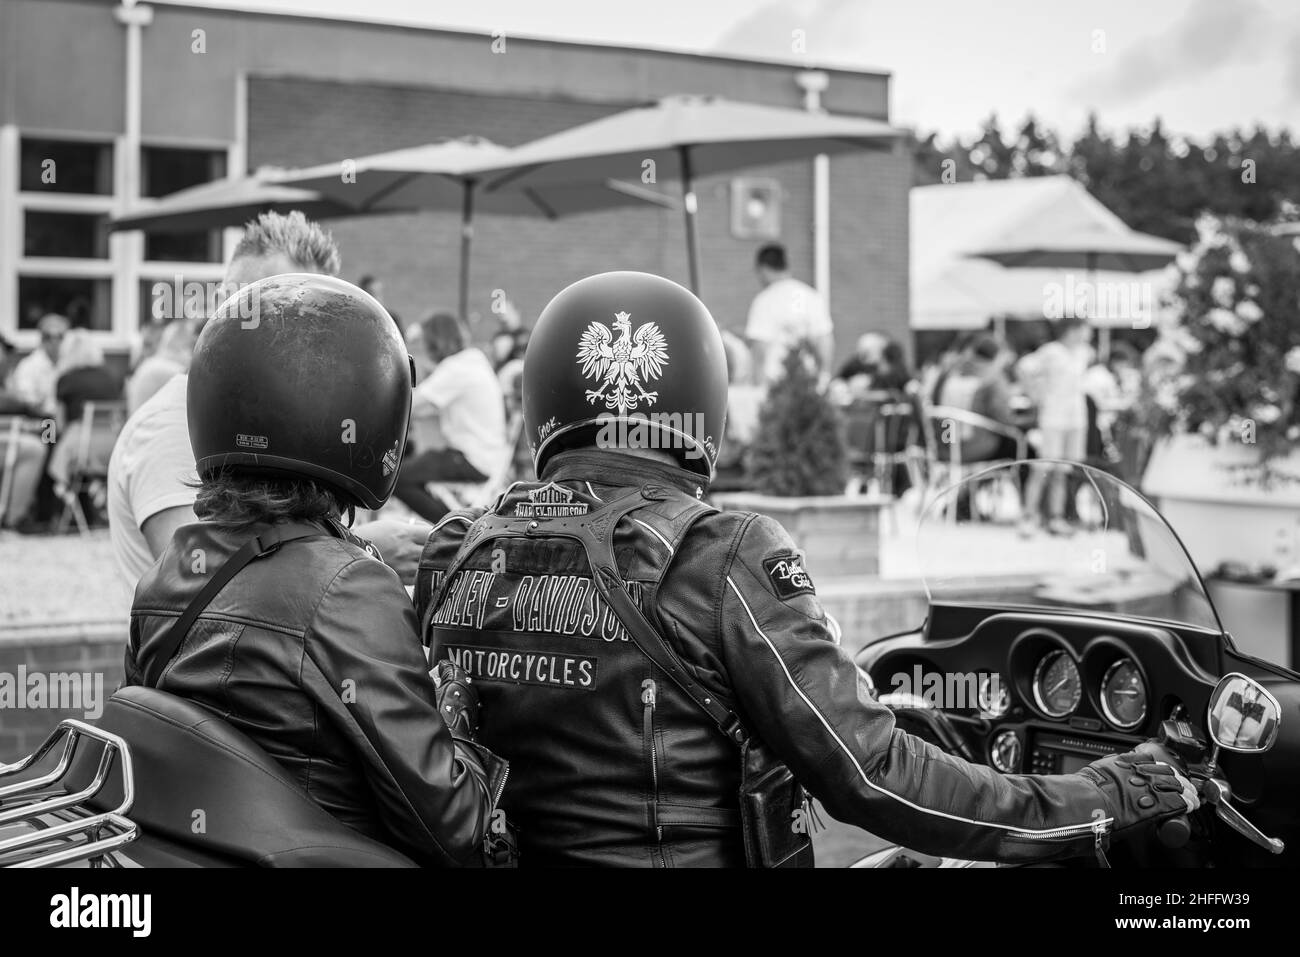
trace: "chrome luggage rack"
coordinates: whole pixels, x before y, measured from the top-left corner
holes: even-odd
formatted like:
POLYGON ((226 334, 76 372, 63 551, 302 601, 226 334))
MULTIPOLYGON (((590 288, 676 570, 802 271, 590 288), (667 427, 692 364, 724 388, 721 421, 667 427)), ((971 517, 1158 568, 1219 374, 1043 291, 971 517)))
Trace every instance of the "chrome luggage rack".
POLYGON ((120 737, 73 718, 62 721, 34 753, 14 764, 0 766, 0 867, 25 868, 52 867, 86 861, 90 867, 117 866, 111 854, 138 838, 138 826, 126 817, 134 801, 134 782, 129 744, 120 737), (85 787, 72 793, 58 788, 72 763, 77 747, 84 738, 103 744, 95 776, 85 787), (101 792, 108 781, 114 757, 118 758, 123 796, 120 805, 111 811, 95 812, 82 806, 101 792), (30 779, 4 784, 4 780, 34 767, 61 743, 63 748, 53 770, 30 779), (15 836, 3 836, 17 830, 15 836))

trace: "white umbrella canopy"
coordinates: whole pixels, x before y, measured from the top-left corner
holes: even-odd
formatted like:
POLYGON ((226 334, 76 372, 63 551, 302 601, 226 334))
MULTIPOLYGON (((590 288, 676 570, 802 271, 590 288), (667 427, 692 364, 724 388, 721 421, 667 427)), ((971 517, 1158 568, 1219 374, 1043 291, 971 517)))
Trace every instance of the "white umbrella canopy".
POLYGON ((607 116, 523 145, 510 153, 509 164, 484 176, 483 196, 532 191, 617 179, 639 180, 652 167, 656 178, 676 176, 682 181, 692 288, 698 292, 699 260, 695 228, 696 200, 693 191, 693 178, 754 166, 873 148, 888 148, 903 132, 881 121, 734 101, 712 96, 681 95, 607 116))
POLYGON ((460 312, 467 315, 470 255, 473 217, 477 212, 554 219, 560 216, 650 202, 675 208, 676 201, 636 184, 622 183, 606 178, 596 182, 485 194, 479 189, 484 170, 510 168, 514 151, 482 138, 469 136, 339 161, 295 171, 284 179, 285 184, 313 191, 360 214, 396 210, 459 210, 461 214, 460 312))
MULTIPOLYGON (((1102 290, 1111 291, 1116 285, 1113 281, 1103 285, 1099 278, 1100 272, 1145 273, 1170 264, 1184 247, 1179 243, 1129 229, 1121 223, 1097 220, 1060 229, 1048 220, 1020 236, 971 250, 969 256, 992 261, 1011 269, 1044 269, 1084 270, 1087 289, 1084 300, 1088 307, 1090 324, 1100 328, 1100 353, 1103 360, 1109 353, 1111 328, 1125 323, 1110 321, 1098 307, 1102 290)), ((1149 309, 1143 313, 1145 323, 1150 321, 1151 315, 1149 309)))
POLYGON ((1170 263, 1183 248, 1180 243, 1131 230, 1117 231, 1099 223, 1056 233, 1046 224, 1037 235, 1028 235, 971 251, 968 255, 993 261, 1010 268, 1053 268, 1138 273, 1160 268, 1170 263))

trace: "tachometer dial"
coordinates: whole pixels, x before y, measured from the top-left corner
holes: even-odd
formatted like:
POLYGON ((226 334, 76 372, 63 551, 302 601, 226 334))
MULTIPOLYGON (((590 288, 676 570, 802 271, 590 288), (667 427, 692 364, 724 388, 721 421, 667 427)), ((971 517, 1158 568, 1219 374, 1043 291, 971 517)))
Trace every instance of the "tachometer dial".
POLYGON ((1113 663, 1104 674, 1101 685, 1101 703, 1103 712, 1108 720, 1117 727, 1126 730, 1139 726, 1147 715, 1147 691, 1140 672, 1135 662, 1129 658, 1121 658, 1113 663))
POLYGON ((1039 662, 1035 670, 1033 685, 1035 701, 1042 712, 1053 718, 1065 718, 1076 709, 1082 697, 1082 684, 1078 668, 1072 657, 1065 650, 1054 650, 1045 655, 1039 662))

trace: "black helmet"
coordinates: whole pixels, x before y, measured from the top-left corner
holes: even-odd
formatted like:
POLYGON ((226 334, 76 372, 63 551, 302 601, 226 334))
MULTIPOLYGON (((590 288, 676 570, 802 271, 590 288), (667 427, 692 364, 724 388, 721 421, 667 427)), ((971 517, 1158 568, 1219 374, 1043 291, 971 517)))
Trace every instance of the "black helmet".
POLYGON ((373 509, 381 507, 393 490, 407 432, 414 376, 413 366, 395 322, 374 298, 346 281, 324 275, 295 273, 275 276, 247 285, 220 306, 197 340, 189 373, 187 397, 189 433, 199 475, 206 478, 227 467, 243 473, 314 479, 333 487, 349 502, 373 509))
POLYGON ((525 353, 522 392, 525 429, 539 476, 550 456, 561 449, 583 446, 637 444, 673 453, 686 468, 712 479, 725 423, 728 380, 723 342, 715 322, 704 304, 687 289, 662 277, 640 272, 620 271, 600 274, 575 282, 556 295, 539 316, 525 353))

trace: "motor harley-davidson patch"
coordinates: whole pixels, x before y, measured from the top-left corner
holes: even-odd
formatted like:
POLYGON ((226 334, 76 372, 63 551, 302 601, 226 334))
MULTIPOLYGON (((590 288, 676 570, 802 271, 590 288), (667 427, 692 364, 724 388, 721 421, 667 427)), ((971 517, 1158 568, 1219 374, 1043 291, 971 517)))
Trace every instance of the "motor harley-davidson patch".
POLYGON ((449 659, 463 668, 477 680, 496 681, 587 691, 595 690, 598 658, 592 656, 559 654, 524 650, 480 648, 449 644, 446 648, 449 659))
POLYGON ((574 491, 552 482, 527 492, 528 502, 518 502, 515 506, 515 516, 541 520, 586 515, 589 508, 588 504, 580 500, 574 501, 574 491))
POLYGON ((784 600, 803 594, 815 594, 815 589, 809 575, 803 567, 801 558, 797 555, 776 557, 766 560, 763 565, 778 597, 784 600))

